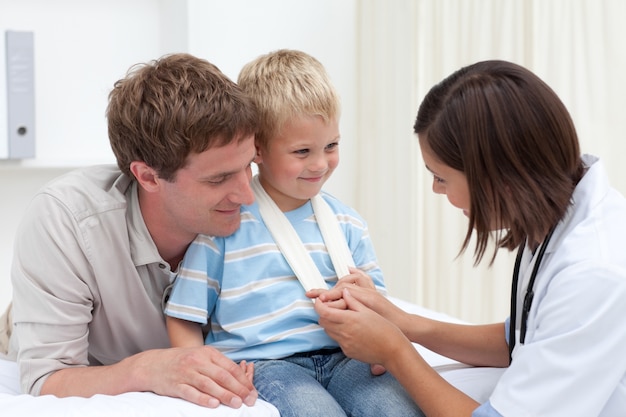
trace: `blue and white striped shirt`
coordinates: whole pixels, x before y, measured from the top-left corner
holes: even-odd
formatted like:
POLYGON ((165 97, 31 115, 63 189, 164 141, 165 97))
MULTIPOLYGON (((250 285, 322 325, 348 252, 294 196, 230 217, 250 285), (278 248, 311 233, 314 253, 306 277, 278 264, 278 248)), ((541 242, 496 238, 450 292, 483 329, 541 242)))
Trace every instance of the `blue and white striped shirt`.
MULTIPOLYGON (((189 247, 165 310, 167 315, 204 324, 211 323, 205 343, 218 349, 233 360, 278 359, 297 353, 339 346, 317 323, 318 317, 311 301, 278 248, 260 216, 258 204, 242 207, 240 229, 227 238, 200 235, 189 247)), ((356 266, 370 275, 379 290, 384 291, 383 278, 365 222, 357 212, 324 192, 324 197, 339 221, 356 266)), ((330 287, 336 283, 337 277, 309 202, 298 209, 285 213, 330 287)))

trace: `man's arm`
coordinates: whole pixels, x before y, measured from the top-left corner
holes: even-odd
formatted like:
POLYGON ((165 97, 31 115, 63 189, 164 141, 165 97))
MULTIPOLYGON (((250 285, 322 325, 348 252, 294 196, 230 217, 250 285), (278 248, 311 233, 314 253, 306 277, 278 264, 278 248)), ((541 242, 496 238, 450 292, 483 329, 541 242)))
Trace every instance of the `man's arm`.
POLYGON ((148 272, 152 288, 146 285, 131 259, 126 225, 126 209, 120 204, 111 203, 101 216, 85 210, 74 211, 49 193, 41 193, 34 198, 17 233, 12 274, 15 328, 12 337, 16 338, 22 388, 25 393, 65 396, 91 396, 95 394, 116 394, 132 391, 148 391, 189 400, 203 405, 214 406, 220 403, 236 406, 244 403, 253 403, 257 395, 244 369, 213 348, 202 346, 190 349, 167 349, 167 335, 160 306, 155 305, 153 299, 160 298, 158 283, 170 277, 155 264, 153 272, 148 272), (105 364, 101 366, 88 366, 98 362, 105 364), (117 252, 111 254, 109 248, 117 248, 117 252), (84 213, 89 213, 87 218, 78 217, 84 213))
POLYGON ((192 348, 175 348, 146 351, 127 358, 114 365, 89 367, 68 368, 57 371, 49 376, 42 387, 41 394, 52 394, 60 397, 73 396, 88 397, 97 394, 113 395, 136 391, 148 391, 163 395, 182 398, 197 404, 213 408, 221 403, 236 408, 243 404, 254 405, 258 395, 247 375, 241 367, 213 348, 206 346, 192 348))

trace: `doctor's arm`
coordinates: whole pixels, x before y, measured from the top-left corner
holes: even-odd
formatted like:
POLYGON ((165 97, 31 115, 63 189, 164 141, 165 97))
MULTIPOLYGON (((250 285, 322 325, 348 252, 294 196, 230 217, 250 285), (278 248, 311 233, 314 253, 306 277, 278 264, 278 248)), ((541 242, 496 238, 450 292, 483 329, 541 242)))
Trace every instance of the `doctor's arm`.
POLYGON ((506 367, 509 363, 508 345, 506 341, 504 323, 480 325, 472 325, 444 322, 413 314, 408 313, 391 302, 388 298, 374 290, 357 286, 339 286, 330 290, 322 291, 312 291, 306 294, 313 298, 318 298, 323 302, 332 307, 340 309, 347 308, 343 289, 348 288, 350 295, 360 303, 388 320, 400 329, 408 339, 442 355, 466 364, 477 366, 506 367))
POLYGON ((384 366, 404 387, 418 405, 427 416, 447 415, 470 416, 475 409, 479 407, 478 403, 451 385, 432 369, 416 350, 410 341, 398 327, 360 302, 350 295, 351 290, 344 290, 344 298, 348 308, 344 310, 334 308, 320 300, 316 301, 315 308, 320 316, 320 323, 332 338, 338 341, 347 356, 369 363, 378 363, 384 366))

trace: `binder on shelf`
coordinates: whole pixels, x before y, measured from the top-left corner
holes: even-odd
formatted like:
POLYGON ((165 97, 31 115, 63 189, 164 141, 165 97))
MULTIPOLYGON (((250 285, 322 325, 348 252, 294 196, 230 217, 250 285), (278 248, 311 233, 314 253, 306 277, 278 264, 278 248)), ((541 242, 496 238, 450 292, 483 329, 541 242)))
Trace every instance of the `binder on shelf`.
POLYGON ((33 158, 35 154, 35 97, 34 74, 34 33, 27 31, 13 31, 7 30, 5 34, 5 59, 6 81, 6 111, 7 128, 6 132, 0 132, 0 159, 20 159, 33 158))

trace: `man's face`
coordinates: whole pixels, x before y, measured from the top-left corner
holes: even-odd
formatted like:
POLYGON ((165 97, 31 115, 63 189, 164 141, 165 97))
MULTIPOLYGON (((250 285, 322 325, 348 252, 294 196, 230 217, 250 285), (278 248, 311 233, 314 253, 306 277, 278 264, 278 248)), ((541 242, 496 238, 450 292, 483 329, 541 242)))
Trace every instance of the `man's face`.
POLYGON ((170 227, 193 238, 198 233, 217 236, 227 236, 235 232, 240 224, 240 206, 253 203, 254 197, 250 187, 251 171, 251 163, 255 156, 254 136, 252 135, 241 141, 232 143, 223 147, 211 148, 201 153, 189 155, 187 166, 177 171, 174 182, 163 182, 162 201, 164 210, 170 227))

